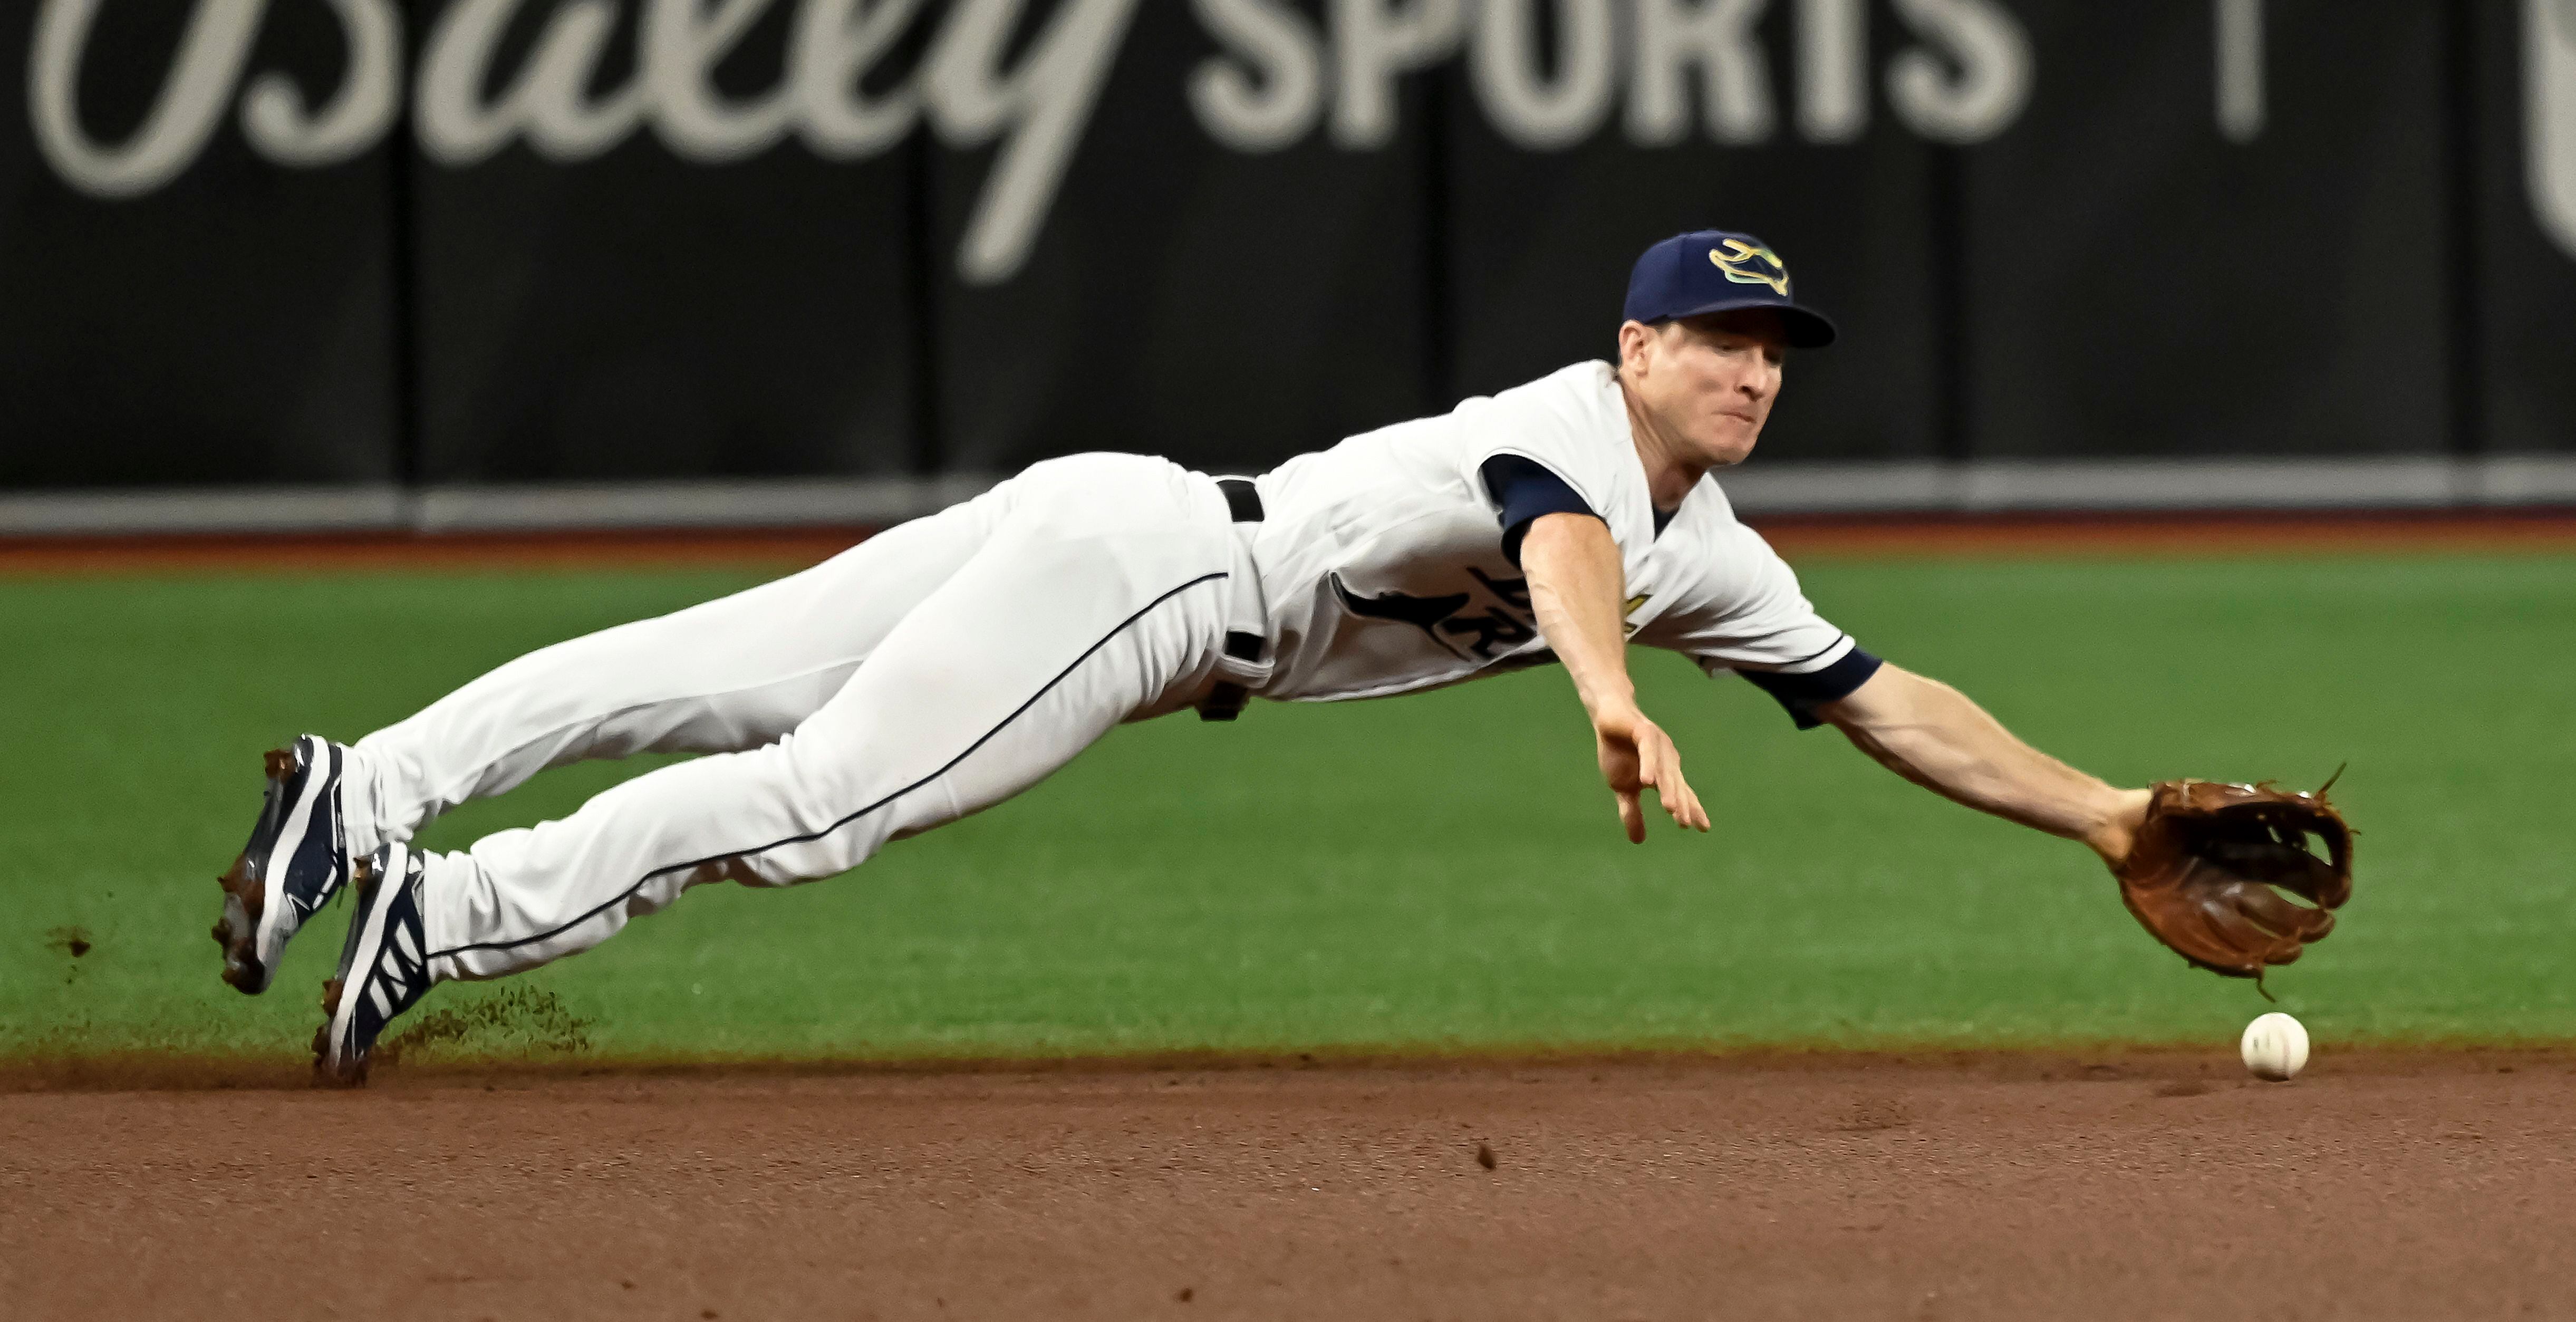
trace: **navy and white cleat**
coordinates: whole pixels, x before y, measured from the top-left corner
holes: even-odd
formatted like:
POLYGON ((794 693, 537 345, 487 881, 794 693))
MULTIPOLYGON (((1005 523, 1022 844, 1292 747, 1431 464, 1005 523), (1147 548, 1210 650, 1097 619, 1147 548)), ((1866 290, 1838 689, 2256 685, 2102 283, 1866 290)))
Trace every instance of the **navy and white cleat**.
POLYGON ((423 865, 419 855, 402 844, 389 844, 356 866, 357 901, 336 977, 326 982, 323 1003, 325 1022, 313 1041, 317 1079, 352 1086, 365 1082, 371 1053, 384 1027, 423 997, 431 985, 422 916, 423 865))
POLYGON ((266 754, 267 787, 260 816, 242 853, 218 880, 224 892, 223 911, 211 934, 223 949, 223 980, 243 993, 258 994, 269 986, 287 941, 347 880, 350 870, 340 792, 347 749, 318 736, 306 735, 266 754))

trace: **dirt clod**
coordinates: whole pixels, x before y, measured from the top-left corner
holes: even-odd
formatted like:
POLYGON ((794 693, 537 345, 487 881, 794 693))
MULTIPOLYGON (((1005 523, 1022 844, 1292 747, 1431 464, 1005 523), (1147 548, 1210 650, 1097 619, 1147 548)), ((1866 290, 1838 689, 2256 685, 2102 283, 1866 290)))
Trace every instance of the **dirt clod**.
POLYGON ((1893 1097, 1871 1097, 1860 1100, 1852 1106, 1841 1129, 1850 1133, 1869 1133, 1901 1128, 1912 1122, 1912 1115, 1902 1101, 1893 1097))

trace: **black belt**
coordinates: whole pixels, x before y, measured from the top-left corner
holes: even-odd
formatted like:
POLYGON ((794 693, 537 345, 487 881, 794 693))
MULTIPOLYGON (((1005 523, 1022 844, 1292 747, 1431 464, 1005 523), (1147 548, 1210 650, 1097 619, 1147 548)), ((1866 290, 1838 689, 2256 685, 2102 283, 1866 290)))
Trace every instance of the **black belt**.
MULTIPOLYGON (((1215 479, 1229 507, 1232 523, 1262 523, 1265 513, 1255 483, 1249 478, 1223 477, 1215 479)), ((1197 708, 1203 721, 1231 721, 1237 719, 1248 703, 1249 692, 1243 685, 1219 680, 1197 708)), ((1228 631, 1224 646, 1225 655, 1238 660, 1258 661, 1266 642, 1262 635, 1243 631, 1228 631)))
POLYGON ((1223 477, 1215 479, 1228 504, 1232 523, 1257 523, 1263 521, 1264 511, 1255 482, 1251 479, 1238 477, 1223 477))

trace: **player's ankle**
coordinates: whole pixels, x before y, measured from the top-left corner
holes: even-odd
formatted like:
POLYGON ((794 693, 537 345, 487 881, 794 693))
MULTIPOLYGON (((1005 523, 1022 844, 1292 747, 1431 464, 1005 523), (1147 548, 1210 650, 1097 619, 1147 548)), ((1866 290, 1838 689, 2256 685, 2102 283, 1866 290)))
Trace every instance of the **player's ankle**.
POLYGON ((380 770, 375 759, 360 745, 343 746, 343 779, 340 793, 345 847, 352 858, 365 858, 390 843, 402 842, 406 838, 384 828, 380 805, 383 800, 379 782, 380 770))

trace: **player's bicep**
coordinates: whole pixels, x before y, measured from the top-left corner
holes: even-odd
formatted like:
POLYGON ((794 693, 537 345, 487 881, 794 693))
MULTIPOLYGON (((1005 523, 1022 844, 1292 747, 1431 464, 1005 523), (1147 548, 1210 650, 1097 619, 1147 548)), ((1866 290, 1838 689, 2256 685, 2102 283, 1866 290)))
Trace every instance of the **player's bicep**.
POLYGON ((1539 519, 1551 514, 1572 514, 1601 519, 1591 503, 1557 472, 1534 460, 1519 454, 1499 453, 1485 461, 1478 474, 1500 522, 1500 545, 1503 556, 1516 567, 1522 567, 1522 549, 1529 532, 1539 519))
POLYGON ((1615 483, 1610 460, 1616 456, 1633 465, 1633 448, 1625 443, 1606 445, 1595 420, 1568 405, 1557 390, 1506 391, 1502 396, 1462 405, 1458 415, 1460 477, 1472 487, 1506 528, 1546 512, 1588 512, 1600 517, 1609 509, 1615 483))

